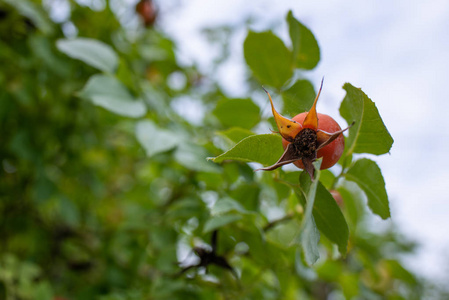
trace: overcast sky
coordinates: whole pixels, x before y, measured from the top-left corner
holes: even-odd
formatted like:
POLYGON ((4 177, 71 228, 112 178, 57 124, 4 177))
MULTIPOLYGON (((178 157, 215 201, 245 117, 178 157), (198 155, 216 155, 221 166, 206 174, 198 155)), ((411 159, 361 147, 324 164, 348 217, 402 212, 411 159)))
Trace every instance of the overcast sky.
POLYGON ((288 34, 284 19, 289 9, 293 10, 294 16, 310 28, 318 40, 321 50, 321 62, 315 70, 304 74, 318 87, 321 76, 325 75, 325 84, 318 108, 322 112, 335 115, 345 94, 341 87, 346 81, 362 88, 376 104, 386 125, 395 140, 391 154, 372 158, 380 164, 387 184, 393 219, 408 236, 418 239, 423 245, 418 257, 408 261, 409 266, 417 272, 431 276, 442 276, 449 268, 449 236, 446 232, 449 228, 449 172, 448 154, 449 126, 447 95, 449 60, 449 0, 413 1, 409 0, 387 1, 376 0, 360 1, 317 0, 313 1, 215 0, 164 1, 158 0, 162 13, 162 28, 177 40, 182 60, 187 63, 195 62, 207 71, 219 49, 209 49, 203 36, 199 32, 201 28, 228 24, 239 27, 233 43, 231 63, 212 75, 219 77, 224 89, 232 96, 249 96, 243 87, 245 79, 243 64, 242 43, 247 31, 242 23, 250 15, 257 21, 250 27, 254 30, 265 30, 275 25, 276 31, 287 41, 288 34))

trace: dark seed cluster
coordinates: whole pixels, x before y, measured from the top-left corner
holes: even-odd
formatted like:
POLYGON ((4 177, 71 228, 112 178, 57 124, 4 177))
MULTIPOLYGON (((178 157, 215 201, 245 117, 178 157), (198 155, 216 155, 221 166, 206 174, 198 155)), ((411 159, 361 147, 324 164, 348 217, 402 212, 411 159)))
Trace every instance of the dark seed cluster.
POLYGON ((311 129, 307 128, 305 128, 299 132, 292 143, 298 155, 303 158, 315 158, 317 149, 317 135, 315 131, 311 129))

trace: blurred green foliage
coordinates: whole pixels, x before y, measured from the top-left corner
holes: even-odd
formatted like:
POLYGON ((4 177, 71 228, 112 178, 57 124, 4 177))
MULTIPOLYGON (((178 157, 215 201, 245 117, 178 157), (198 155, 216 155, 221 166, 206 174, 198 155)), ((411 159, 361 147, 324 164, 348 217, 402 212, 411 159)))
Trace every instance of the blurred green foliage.
MULTIPOLYGON (((371 232, 372 217, 366 208, 366 197, 373 212, 383 217, 389 217, 387 194, 380 201, 364 189, 374 186, 381 193, 386 192, 383 178, 375 162, 367 159, 352 164, 352 153, 367 152, 357 141, 363 141, 383 123, 367 124, 359 113, 349 110, 350 101, 372 106, 368 97, 362 93, 363 103, 348 94, 340 112, 360 121, 363 130, 350 131, 351 147, 345 154, 339 176, 328 170, 320 172, 320 182, 312 182, 298 171, 278 170, 272 173, 255 173, 248 160, 270 165, 282 152, 279 136, 254 134, 256 128, 270 121, 252 99, 229 99, 216 83, 208 80, 193 66, 180 65, 177 61, 175 44, 159 27, 150 25, 133 28, 121 25, 117 11, 112 11, 108 0, 100 10, 69 0, 70 10, 68 19, 59 24, 48 17, 52 1, 0 1, 0 128, 1 132, 0 229, 0 299, 349 299, 421 299, 426 291, 424 283, 401 264, 399 255, 413 252, 415 246, 390 227, 371 232), (178 114, 194 101, 199 101, 207 113, 198 123, 178 114), (338 206, 329 192, 338 189, 344 204, 338 206), (77 39, 68 38, 67 28, 75 28, 77 39), (363 163, 376 171, 372 178, 367 175, 363 163), (205 159, 214 156, 217 164, 205 159), (229 157, 247 162, 228 161, 229 157)), ((244 44, 244 54, 249 68, 261 83, 278 89, 289 111, 294 110, 296 98, 298 112, 308 109, 315 94, 312 83, 305 79, 290 83, 294 69, 313 69, 319 61, 319 48, 313 34, 289 13, 288 19, 292 50, 272 32, 249 32, 244 44)), ((122 8, 135 18, 135 7, 122 2, 122 8)), ((220 29, 208 29, 208 35, 219 36, 220 29)), ((379 152, 386 153, 391 146, 392 140, 379 152)), ((226 27, 226 37, 233 33, 226 27)), ((218 64, 227 62, 225 57, 218 64)))

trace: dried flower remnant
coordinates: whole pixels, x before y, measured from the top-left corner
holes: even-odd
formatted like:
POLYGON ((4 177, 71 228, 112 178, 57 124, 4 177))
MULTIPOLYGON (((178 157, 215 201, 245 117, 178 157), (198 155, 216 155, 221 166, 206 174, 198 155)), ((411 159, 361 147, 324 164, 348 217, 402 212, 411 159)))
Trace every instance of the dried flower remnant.
POLYGON ((302 113, 291 119, 285 118, 276 111, 270 94, 264 89, 268 96, 271 104, 272 112, 278 128, 278 132, 282 137, 285 150, 282 156, 274 165, 257 170, 274 170, 284 165, 293 163, 300 168, 305 169, 312 178, 314 177, 314 168, 312 163, 319 157, 323 157, 323 162, 320 169, 326 169, 334 165, 342 155, 344 148, 344 141, 342 133, 351 127, 354 123, 342 130, 338 124, 330 116, 317 113, 316 109, 316 105, 322 90, 323 81, 322 79, 319 91, 309 112, 302 113))

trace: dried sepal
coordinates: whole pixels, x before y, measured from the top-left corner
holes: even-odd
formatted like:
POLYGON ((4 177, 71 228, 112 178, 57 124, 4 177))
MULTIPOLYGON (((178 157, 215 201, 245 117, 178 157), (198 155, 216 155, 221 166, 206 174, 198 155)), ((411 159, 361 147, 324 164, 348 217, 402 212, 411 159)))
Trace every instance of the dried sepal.
POLYGON ((315 169, 313 163, 316 159, 316 155, 314 158, 303 158, 302 161, 304 168, 307 172, 311 178, 313 181, 314 179, 314 175, 315 169))
POLYGON ((286 148, 283 154, 279 160, 274 164, 271 166, 263 168, 257 169, 254 171, 263 170, 269 171, 274 170, 282 166, 287 164, 292 163, 301 159, 301 156, 298 156, 297 152, 294 148, 293 144, 289 144, 286 148))
POLYGON ((324 79, 324 77, 321 82, 321 86, 312 106, 304 120, 303 124, 301 125, 305 128, 309 128, 312 129, 316 131, 318 128, 318 117, 316 108, 317 102, 321 93, 322 88, 324 79))
POLYGON ((317 151, 329 144, 337 138, 338 138, 340 134, 347 130, 354 125, 355 122, 354 122, 346 128, 333 133, 329 133, 322 130, 317 130, 317 151))
POLYGON ((273 115, 279 131, 278 133, 286 140, 288 141, 292 141, 295 137, 302 129, 302 125, 298 123, 297 122, 284 117, 278 113, 274 107, 274 105, 271 96, 268 91, 264 88, 262 87, 267 94, 269 98, 271 105, 273 115))

